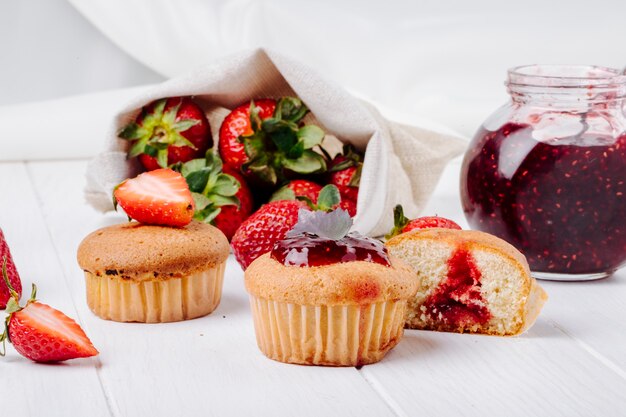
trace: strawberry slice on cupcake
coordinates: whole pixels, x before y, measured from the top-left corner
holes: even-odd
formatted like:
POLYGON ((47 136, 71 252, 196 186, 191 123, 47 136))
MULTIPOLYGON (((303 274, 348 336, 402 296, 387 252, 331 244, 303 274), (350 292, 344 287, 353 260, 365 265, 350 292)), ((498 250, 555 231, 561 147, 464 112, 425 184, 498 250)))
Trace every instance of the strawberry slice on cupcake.
POLYGON ((132 179, 125 180, 116 187, 113 193, 115 206, 120 205, 129 217, 141 223, 181 227, 190 223, 194 214, 195 203, 185 179, 181 174, 170 169, 160 169, 143 173, 132 179))

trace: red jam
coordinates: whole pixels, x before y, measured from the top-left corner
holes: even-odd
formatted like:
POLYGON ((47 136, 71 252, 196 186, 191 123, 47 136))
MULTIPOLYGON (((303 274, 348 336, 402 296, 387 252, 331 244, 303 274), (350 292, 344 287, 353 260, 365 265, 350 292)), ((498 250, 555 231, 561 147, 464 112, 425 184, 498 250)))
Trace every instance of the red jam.
POLYGON ((463 163, 461 187, 464 210, 471 226, 505 239, 525 254, 533 271, 573 274, 581 274, 615 270, 626 261, 626 135, 611 137, 583 133, 573 136, 538 141, 533 136, 533 128, 525 124, 508 123, 496 131, 479 130, 463 163))
POLYGON ((476 324, 483 325, 490 321, 491 315, 481 294, 481 274, 476 265, 474 258, 468 250, 460 248, 455 250, 448 262, 448 272, 446 277, 424 303, 425 310, 424 314, 432 320, 443 321, 448 328, 455 329, 468 327, 476 324))
POLYGON ((390 266, 387 250, 379 240, 363 236, 357 233, 351 233, 338 240, 327 239, 310 233, 303 233, 278 241, 271 252, 271 257, 287 266, 296 266, 303 267, 328 265, 336 263, 359 261, 365 261, 390 266))

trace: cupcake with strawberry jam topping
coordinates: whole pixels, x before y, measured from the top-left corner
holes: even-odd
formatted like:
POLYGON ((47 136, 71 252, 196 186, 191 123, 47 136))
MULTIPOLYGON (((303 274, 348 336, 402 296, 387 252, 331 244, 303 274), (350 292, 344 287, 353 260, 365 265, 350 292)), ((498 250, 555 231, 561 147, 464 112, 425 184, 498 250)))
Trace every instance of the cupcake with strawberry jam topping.
POLYGON ((245 271, 245 284, 250 297, 258 345, 262 352, 271 359, 283 362, 312 365, 355 366, 377 362, 398 343, 403 333, 403 327, 408 299, 415 295, 418 284, 408 266, 389 255, 381 242, 349 231, 353 222, 346 211, 339 209, 329 213, 300 210, 298 222, 285 238, 277 242, 271 251, 256 259, 245 271))

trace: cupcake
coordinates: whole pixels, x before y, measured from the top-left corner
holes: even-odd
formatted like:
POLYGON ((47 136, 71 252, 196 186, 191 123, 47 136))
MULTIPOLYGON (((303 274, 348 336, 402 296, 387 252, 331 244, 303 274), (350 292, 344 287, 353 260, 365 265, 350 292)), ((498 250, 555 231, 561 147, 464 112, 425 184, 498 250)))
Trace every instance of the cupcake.
POLYGON ((352 222, 348 213, 341 209, 330 213, 300 210, 298 222, 283 240, 277 242, 271 251, 256 259, 245 271, 245 286, 249 293, 258 346, 265 355, 277 361, 310 365, 355 366, 378 362, 402 337, 408 299, 416 294, 418 283, 409 267, 388 254, 380 241, 349 232, 352 222))
POLYGON ((78 262, 85 274, 88 305, 95 314, 104 319, 125 322, 141 322, 152 323, 177 321, 191 319, 209 314, 218 306, 221 296, 225 264, 229 251, 227 239, 218 229, 208 224, 193 221, 184 227, 171 227, 133 222, 102 228, 88 235, 81 243, 78 249, 78 262))
POLYGON ((547 294, 531 275, 526 259, 518 250, 503 240, 483 232, 445 228, 427 228, 403 233, 385 242, 389 252, 411 265, 420 284, 419 290, 409 302, 406 326, 413 329, 490 334, 503 336, 520 334, 533 325, 547 299, 547 294))

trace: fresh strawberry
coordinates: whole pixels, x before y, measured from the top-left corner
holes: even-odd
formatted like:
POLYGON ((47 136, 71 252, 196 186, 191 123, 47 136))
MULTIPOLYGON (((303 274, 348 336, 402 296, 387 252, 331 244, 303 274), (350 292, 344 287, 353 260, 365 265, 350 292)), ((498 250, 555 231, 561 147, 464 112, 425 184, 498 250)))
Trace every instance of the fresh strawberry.
POLYGON ((302 126, 302 120, 309 110, 298 98, 286 97, 277 101, 266 99, 255 100, 234 109, 224 120, 220 128, 219 149, 225 164, 241 171, 249 180, 259 184, 273 186, 286 180, 292 173, 303 174, 321 173, 326 171, 326 159, 312 149, 319 146, 324 138, 324 133, 319 127, 312 125, 302 126))
POLYGON ((244 221, 251 215, 253 208, 253 197, 249 187, 242 175, 230 168, 225 168, 224 172, 233 177, 239 182, 240 186, 235 196, 239 201, 239 208, 235 205, 226 205, 221 207, 221 211, 214 220, 213 224, 221 230, 225 234, 230 242, 234 234, 241 224, 244 221))
POLYGON ((343 209, 347 211, 350 216, 350 217, 354 217, 356 215, 357 209, 356 201, 348 199, 344 199, 342 198, 341 202, 340 202, 338 207, 343 209))
POLYGON ((132 179, 126 180, 117 186, 114 192, 114 203, 120 205, 129 217, 142 223, 181 227, 190 223, 194 214, 194 202, 187 183, 181 174, 170 169, 160 169, 143 173, 132 179))
POLYGON ((248 267, 250 263, 263 254, 271 250, 275 243, 283 238, 286 234, 295 224, 298 218, 298 212, 300 208, 306 207, 305 203, 293 200, 282 200, 270 202, 262 206, 251 216, 245 221, 241 225, 234 235, 231 242, 231 246, 236 259, 244 270, 248 267))
POLYGON ((331 162, 329 171, 330 175, 329 183, 338 186, 343 200, 348 200, 357 201, 362 167, 363 163, 363 158, 361 154, 357 152, 353 146, 349 145, 345 145, 343 149, 343 154, 336 155, 331 162))
MULTIPOLYGON (((0 260, 6 259, 6 266, 8 278, 11 285, 18 295, 18 299, 21 295, 22 291, 22 287, 20 278, 14 263, 7 243, 1 228, 0 230, 0 260)), ((0 282, 0 310, 5 308, 10 297, 10 292, 8 287, 2 279, 0 282)))
POLYGON ((322 188, 319 184, 308 180, 301 180, 293 180, 288 183, 275 192, 270 199, 270 201, 285 200, 293 200, 299 197, 305 197, 317 204, 318 196, 322 188))
MULTIPOLYGON (((245 151, 243 142, 238 139, 242 136, 251 136, 254 132, 252 126, 250 115, 251 103, 246 103, 236 108, 229 113, 223 121, 220 128, 219 139, 219 148, 220 154, 225 165, 229 166, 240 172, 243 164, 249 161, 249 158, 245 151)), ((272 117, 276 107, 276 101, 272 99, 259 99, 253 101, 253 107, 262 121, 272 117)))
POLYGON ((178 164, 172 167, 181 172, 186 180, 195 203, 195 210, 194 219, 215 225, 224 233, 229 240, 242 222, 251 214, 253 207, 253 200, 251 192, 243 177, 231 168, 224 167, 220 158, 210 149, 204 158, 191 160, 183 164, 178 164))
POLYGON ((128 152, 128 158, 139 156, 139 159, 146 170, 154 170, 160 168, 165 168, 175 163, 188 161, 194 158, 202 157, 213 144, 209 123, 203 110, 191 99, 187 97, 179 97, 158 100, 142 108, 141 112, 134 121, 125 126, 119 134, 121 138, 131 141, 131 146, 128 152))
POLYGON ((239 227, 232 239, 231 244, 235 257, 245 271, 250 263, 263 254, 270 251, 276 242, 284 238, 286 234, 293 226, 297 222, 299 209, 330 211, 340 203, 340 197, 338 189, 332 185, 327 185, 319 192, 317 204, 312 203, 308 198, 302 197, 304 201, 296 200, 283 200, 273 201, 262 206, 239 227))
POLYGON ((420 217, 412 220, 405 217, 403 211, 402 205, 397 205, 394 209, 394 227, 390 233, 385 237, 388 239, 399 234, 407 232, 415 229, 436 228, 444 228, 461 230, 462 228, 458 224, 451 220, 443 217, 435 216, 430 216, 420 217))
POLYGON ((71 359, 95 356, 98 352, 80 326, 72 319, 61 312, 45 304, 36 301, 36 288, 34 284, 31 297, 24 307, 19 306, 19 294, 12 288, 8 278, 5 259, 2 269, 3 278, 10 290, 11 297, 7 305, 8 316, 6 320, 5 332, 0 335, 2 346, 1 356, 5 354, 5 340, 9 341, 22 356, 37 362, 57 362, 71 359))

